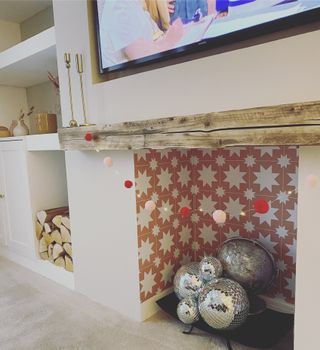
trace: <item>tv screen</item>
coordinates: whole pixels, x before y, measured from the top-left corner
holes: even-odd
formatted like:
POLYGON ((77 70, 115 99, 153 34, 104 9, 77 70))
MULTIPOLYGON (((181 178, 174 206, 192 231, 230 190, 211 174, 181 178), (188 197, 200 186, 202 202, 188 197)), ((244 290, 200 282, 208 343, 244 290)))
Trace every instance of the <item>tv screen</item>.
POLYGON ((99 54, 99 61, 101 73, 113 71, 179 55, 238 41, 244 39, 320 19, 320 0, 95 0, 96 26, 99 54))

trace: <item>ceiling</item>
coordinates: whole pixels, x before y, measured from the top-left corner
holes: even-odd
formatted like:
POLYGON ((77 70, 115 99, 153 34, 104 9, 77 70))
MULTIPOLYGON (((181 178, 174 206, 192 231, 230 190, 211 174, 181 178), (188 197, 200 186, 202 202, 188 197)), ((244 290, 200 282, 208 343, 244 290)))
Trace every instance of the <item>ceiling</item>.
POLYGON ((12 22, 19 23, 52 5, 52 0, 0 0, 0 20, 12 22))

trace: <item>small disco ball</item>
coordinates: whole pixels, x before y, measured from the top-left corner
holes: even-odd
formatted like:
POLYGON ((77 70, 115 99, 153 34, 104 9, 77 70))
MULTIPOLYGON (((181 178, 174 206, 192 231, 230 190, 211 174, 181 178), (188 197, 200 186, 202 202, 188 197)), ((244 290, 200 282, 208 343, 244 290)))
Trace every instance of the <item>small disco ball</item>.
POLYGON ((209 283, 201 290, 198 301, 200 315, 209 326, 215 329, 224 330, 230 330, 238 327, 244 323, 249 313, 249 301, 246 293, 239 283, 236 282, 229 279, 222 278, 209 283))
POLYGON ((200 275, 199 263, 192 262, 182 266, 179 268, 175 275, 173 285, 174 283, 174 290, 177 296, 180 300, 187 297, 192 296, 198 296, 199 292, 203 285, 200 275))
POLYGON ((205 283, 209 282, 215 278, 217 278, 221 277, 223 270, 221 262, 216 258, 214 257, 204 257, 201 261, 199 265, 200 271, 200 275, 202 279, 205 283))
POLYGON ((273 257, 259 242, 244 238, 234 238, 224 242, 220 247, 217 256, 221 262, 226 276, 240 283, 249 293, 258 294, 267 290, 276 275, 276 269, 273 257))
POLYGON ((191 297, 187 297, 187 298, 182 299, 179 303, 177 307, 177 313, 178 317, 183 323, 188 324, 192 324, 199 320, 199 313, 198 304, 195 298, 191 297))

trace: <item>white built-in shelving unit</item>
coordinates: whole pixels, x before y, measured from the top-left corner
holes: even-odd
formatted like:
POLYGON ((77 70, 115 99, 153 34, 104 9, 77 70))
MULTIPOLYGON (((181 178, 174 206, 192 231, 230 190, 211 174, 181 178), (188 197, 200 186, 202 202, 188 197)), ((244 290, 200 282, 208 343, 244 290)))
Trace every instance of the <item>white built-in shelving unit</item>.
MULTIPOLYGON (((53 134, 30 135, 19 137, 0 138, 0 254, 70 288, 74 286, 73 274, 46 261, 41 260, 38 255, 38 246, 35 234, 35 220, 37 211, 68 205, 68 196, 64 152, 60 150, 58 137, 57 133, 53 134)), ((56 41, 51 0, 31 1, 24 1, 12 0, 8 2, 0 2, 0 125, 9 127, 13 119, 18 119, 20 109, 26 110, 34 105, 36 113, 56 113, 58 98, 48 78, 48 71, 54 74, 58 73, 57 66, 56 41)), ((61 119, 57 122, 61 126, 61 119)))
POLYGON ((26 88, 35 85, 48 81, 47 72, 57 72, 56 52, 55 41, 55 31, 54 27, 51 27, 30 38, 15 45, 0 53, 0 85, 26 88))

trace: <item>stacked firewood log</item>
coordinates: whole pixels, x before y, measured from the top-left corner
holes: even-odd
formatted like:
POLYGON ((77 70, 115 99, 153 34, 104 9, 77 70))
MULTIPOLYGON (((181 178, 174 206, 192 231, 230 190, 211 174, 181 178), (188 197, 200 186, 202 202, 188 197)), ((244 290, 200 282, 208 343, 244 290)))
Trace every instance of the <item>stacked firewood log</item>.
POLYGON ((36 224, 36 236, 38 240, 39 254, 42 259, 50 261, 56 265, 64 268, 68 271, 73 272, 72 246, 70 228, 69 211, 68 207, 61 207, 61 208, 39 211, 36 216, 37 217, 36 224))

